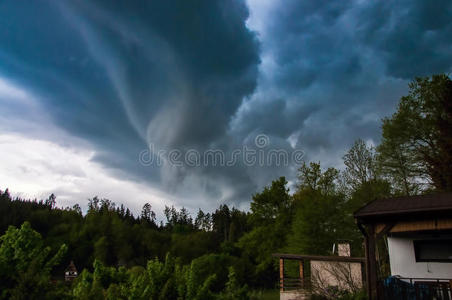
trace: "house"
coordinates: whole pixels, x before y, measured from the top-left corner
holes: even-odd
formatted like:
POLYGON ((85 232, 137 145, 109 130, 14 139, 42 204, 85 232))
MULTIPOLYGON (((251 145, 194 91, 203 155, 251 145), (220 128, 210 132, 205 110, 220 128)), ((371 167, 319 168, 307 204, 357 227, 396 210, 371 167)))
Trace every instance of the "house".
POLYGON ((437 194, 379 199, 371 202, 354 213, 358 226, 365 238, 367 281, 368 294, 370 299, 452 299, 450 289, 452 282, 452 193, 437 194), (377 243, 384 241, 389 255, 390 278, 379 278, 379 259, 377 243))
POLYGON ((65 270, 65 281, 71 281, 75 279, 78 275, 78 274, 77 270, 73 261, 71 261, 67 268, 65 270))

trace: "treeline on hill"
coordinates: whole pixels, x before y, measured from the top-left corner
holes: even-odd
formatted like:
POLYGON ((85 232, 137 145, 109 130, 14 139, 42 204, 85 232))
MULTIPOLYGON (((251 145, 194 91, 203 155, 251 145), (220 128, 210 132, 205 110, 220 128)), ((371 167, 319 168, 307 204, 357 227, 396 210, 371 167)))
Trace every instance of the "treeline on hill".
POLYGON ((196 216, 191 216, 186 209, 167 207, 164 212, 167 222, 157 224, 151 205, 145 204, 140 216, 135 216, 124 206, 117 206, 109 200, 95 197, 89 200, 87 213, 83 215, 78 205, 64 209, 55 207, 55 195, 43 201, 12 199, 8 191, 0 192, 0 229, 3 235, 0 240, 0 297, 20 299, 70 298, 85 299, 105 298, 112 299, 249 299, 251 290, 276 287, 278 278, 277 265, 271 254, 277 252, 328 255, 334 242, 345 239, 352 242, 352 255, 363 255, 362 236, 354 223, 353 212, 375 198, 452 190, 452 82, 447 75, 436 75, 429 78, 418 78, 411 83, 409 95, 401 98, 396 114, 383 120, 381 142, 376 148, 359 139, 343 156, 345 167, 343 171, 332 168, 322 168, 319 162, 300 165, 296 190, 289 192, 285 177, 280 177, 252 197, 249 213, 223 204, 211 214, 200 210, 196 216), (72 259, 82 272, 73 285, 61 284, 64 269, 72 259))

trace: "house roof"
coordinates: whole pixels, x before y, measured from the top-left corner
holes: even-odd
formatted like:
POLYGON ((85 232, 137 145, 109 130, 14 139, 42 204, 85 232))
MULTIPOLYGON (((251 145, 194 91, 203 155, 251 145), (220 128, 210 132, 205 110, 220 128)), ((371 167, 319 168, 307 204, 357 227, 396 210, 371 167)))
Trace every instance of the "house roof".
POLYGON ((77 270, 74 263, 73 262, 72 260, 68 266, 65 271, 76 272, 77 272, 77 270))
POLYGON ((432 214, 443 214, 452 212, 452 193, 438 193, 436 194, 432 194, 413 196, 398 197, 379 199, 372 201, 354 213, 355 218, 363 220, 366 219, 381 217, 392 217, 404 215, 418 215, 427 213, 432 214))

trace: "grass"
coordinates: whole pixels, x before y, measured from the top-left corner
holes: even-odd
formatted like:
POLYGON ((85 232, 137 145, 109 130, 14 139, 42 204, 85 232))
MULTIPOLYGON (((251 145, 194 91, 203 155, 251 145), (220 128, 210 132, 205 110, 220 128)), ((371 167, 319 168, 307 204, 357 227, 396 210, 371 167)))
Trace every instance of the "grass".
POLYGON ((251 291, 250 295, 252 300, 279 300, 280 295, 279 290, 275 290, 277 289, 273 290, 257 290, 251 291))

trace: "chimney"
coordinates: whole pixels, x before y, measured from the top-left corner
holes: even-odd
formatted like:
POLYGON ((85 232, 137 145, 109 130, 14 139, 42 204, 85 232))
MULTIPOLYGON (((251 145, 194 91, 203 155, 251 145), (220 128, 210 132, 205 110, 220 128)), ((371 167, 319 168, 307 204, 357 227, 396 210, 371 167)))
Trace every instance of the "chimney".
POLYGON ((350 244, 348 243, 338 243, 338 254, 339 256, 343 256, 350 257, 351 253, 350 248, 350 244))

